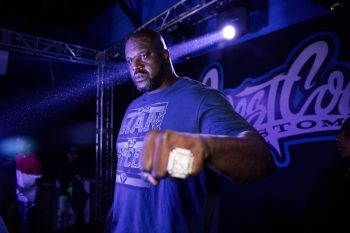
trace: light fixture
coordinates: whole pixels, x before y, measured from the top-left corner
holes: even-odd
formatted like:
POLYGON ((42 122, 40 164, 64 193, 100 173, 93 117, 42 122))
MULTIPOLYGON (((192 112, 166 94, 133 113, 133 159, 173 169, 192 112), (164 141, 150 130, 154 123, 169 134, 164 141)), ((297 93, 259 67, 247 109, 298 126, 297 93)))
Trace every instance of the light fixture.
POLYGON ((234 38, 236 34, 236 30, 234 26, 235 25, 226 25, 222 30, 222 35, 224 39, 230 40, 234 38))

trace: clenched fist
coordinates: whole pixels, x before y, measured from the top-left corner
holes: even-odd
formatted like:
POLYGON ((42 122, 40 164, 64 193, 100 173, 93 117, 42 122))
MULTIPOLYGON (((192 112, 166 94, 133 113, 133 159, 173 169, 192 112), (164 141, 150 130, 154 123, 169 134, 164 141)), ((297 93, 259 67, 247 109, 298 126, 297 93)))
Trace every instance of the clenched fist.
POLYGON ((147 134, 144 141, 143 148, 141 156, 141 168, 143 172, 143 177, 154 185, 158 185, 158 180, 165 177, 169 175, 167 169, 169 160, 169 156, 171 151, 176 148, 181 148, 186 149, 192 152, 193 158, 192 169, 189 175, 197 175, 202 169, 204 165, 204 161, 207 159, 209 152, 206 144, 201 136, 197 134, 191 134, 183 133, 172 131, 166 130, 168 131, 152 131, 147 134))

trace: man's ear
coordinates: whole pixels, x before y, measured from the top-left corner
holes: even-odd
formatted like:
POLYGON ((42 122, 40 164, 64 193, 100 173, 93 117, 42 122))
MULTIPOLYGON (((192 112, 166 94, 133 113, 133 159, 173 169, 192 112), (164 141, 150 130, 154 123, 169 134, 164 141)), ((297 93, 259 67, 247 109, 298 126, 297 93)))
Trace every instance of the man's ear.
POLYGON ((164 60, 168 62, 170 59, 170 55, 168 50, 166 49, 164 49, 162 53, 163 57, 164 60))

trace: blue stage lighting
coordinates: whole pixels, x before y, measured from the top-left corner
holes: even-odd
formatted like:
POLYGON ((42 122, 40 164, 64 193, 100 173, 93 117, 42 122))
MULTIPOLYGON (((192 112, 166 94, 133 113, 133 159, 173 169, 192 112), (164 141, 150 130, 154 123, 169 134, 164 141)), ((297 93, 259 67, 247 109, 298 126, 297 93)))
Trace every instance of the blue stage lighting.
POLYGON ((236 30, 234 26, 230 25, 225 26, 222 30, 222 34, 225 39, 230 40, 234 38, 236 34, 236 30))

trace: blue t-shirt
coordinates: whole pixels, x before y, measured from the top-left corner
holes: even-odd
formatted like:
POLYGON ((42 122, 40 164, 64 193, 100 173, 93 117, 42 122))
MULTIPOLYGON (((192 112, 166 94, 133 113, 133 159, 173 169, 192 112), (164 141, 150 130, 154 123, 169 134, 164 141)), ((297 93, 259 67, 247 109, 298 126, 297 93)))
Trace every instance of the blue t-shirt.
POLYGON ((116 181, 112 226, 112 233, 158 233, 217 232, 218 220, 217 174, 205 166, 201 173, 197 176, 193 176, 183 180, 170 178, 161 179, 157 186, 153 186, 141 178, 139 160, 143 143, 144 137, 150 130, 172 130, 181 132, 236 136, 240 132, 252 128, 244 119, 235 112, 223 94, 196 81, 188 78, 182 78, 170 87, 160 92, 152 94, 145 93, 130 104, 122 122, 117 141, 117 161, 116 181))

